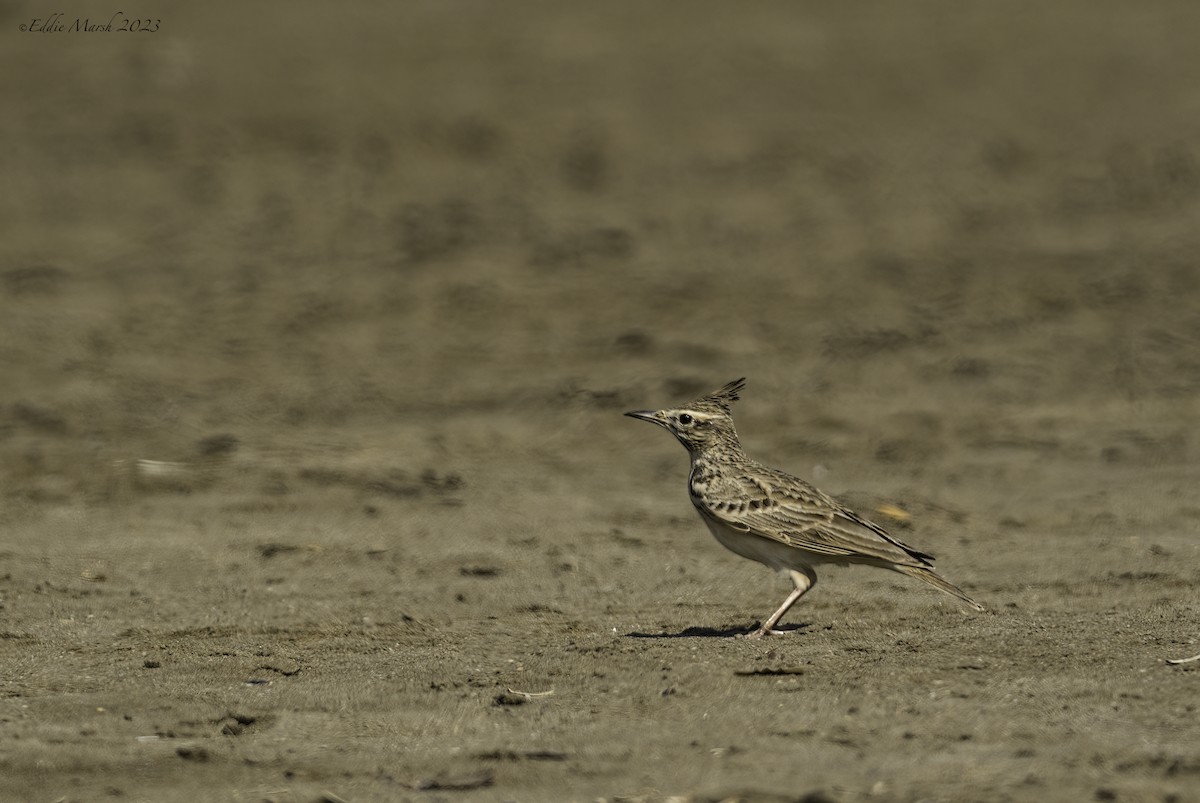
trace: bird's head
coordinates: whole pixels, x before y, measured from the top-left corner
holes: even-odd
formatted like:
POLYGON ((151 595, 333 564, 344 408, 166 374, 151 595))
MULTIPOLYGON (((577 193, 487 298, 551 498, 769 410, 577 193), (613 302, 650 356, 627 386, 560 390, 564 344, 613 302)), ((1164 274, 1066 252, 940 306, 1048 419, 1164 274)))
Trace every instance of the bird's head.
POLYGON ((719 390, 678 407, 652 411, 631 411, 625 415, 654 423, 668 430, 693 454, 718 446, 726 446, 736 449, 740 448, 731 415, 731 404, 739 399, 738 392, 744 388, 745 380, 742 378, 729 383, 719 390))

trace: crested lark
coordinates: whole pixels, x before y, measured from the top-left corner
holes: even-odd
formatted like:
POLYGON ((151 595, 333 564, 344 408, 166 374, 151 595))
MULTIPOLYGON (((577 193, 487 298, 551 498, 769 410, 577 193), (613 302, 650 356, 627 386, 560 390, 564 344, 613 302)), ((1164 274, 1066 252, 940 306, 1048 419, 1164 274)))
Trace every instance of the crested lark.
POLYGON ((889 569, 921 580, 982 611, 983 607, 932 570, 932 556, 911 548, 803 480, 765 466, 745 456, 731 418, 731 405, 745 385, 742 378, 679 408, 630 412, 625 415, 658 424, 673 434, 690 453, 691 465, 688 487, 692 503, 716 539, 729 550, 789 575, 795 587, 780 606, 759 628, 747 635, 752 638, 783 633, 772 629, 797 600, 816 584, 815 564, 859 564, 889 569))

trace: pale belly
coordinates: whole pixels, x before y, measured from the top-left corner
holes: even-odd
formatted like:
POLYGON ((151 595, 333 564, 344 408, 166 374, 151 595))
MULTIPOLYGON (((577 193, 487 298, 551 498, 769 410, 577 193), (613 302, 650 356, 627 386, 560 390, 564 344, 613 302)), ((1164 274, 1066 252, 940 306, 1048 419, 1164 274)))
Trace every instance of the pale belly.
POLYGON ((811 561, 806 560, 807 554, 778 542, 723 526, 702 515, 701 517, 715 538, 727 549, 742 557, 756 561, 776 570, 790 569, 810 565, 811 561))
POLYGON ((789 546, 765 537, 737 530, 720 524, 702 514, 700 516, 712 534, 722 546, 740 556, 763 564, 777 571, 810 569, 814 566, 824 564, 846 565, 851 562, 844 557, 812 552, 789 546))

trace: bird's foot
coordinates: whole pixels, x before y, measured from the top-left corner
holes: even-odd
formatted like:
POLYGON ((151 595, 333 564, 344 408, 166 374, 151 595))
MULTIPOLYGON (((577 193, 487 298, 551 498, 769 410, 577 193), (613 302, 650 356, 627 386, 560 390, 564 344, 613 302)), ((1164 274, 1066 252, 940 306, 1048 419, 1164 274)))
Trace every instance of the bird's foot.
POLYGON ((780 636, 787 635, 788 631, 778 630, 760 627, 753 631, 745 634, 738 634, 736 638, 741 638, 757 640, 765 636, 780 636))

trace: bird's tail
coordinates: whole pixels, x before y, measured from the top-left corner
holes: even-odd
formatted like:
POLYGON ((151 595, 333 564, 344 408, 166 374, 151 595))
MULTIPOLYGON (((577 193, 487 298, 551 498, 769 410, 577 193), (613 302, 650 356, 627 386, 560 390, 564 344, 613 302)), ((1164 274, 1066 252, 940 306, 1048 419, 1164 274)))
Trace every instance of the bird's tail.
POLYGON ((986 610, 982 605, 972 599, 959 588, 943 578, 930 568, 922 566, 910 565, 893 565, 889 568, 906 575, 920 580, 933 586, 944 592, 954 596, 978 611, 986 610))

